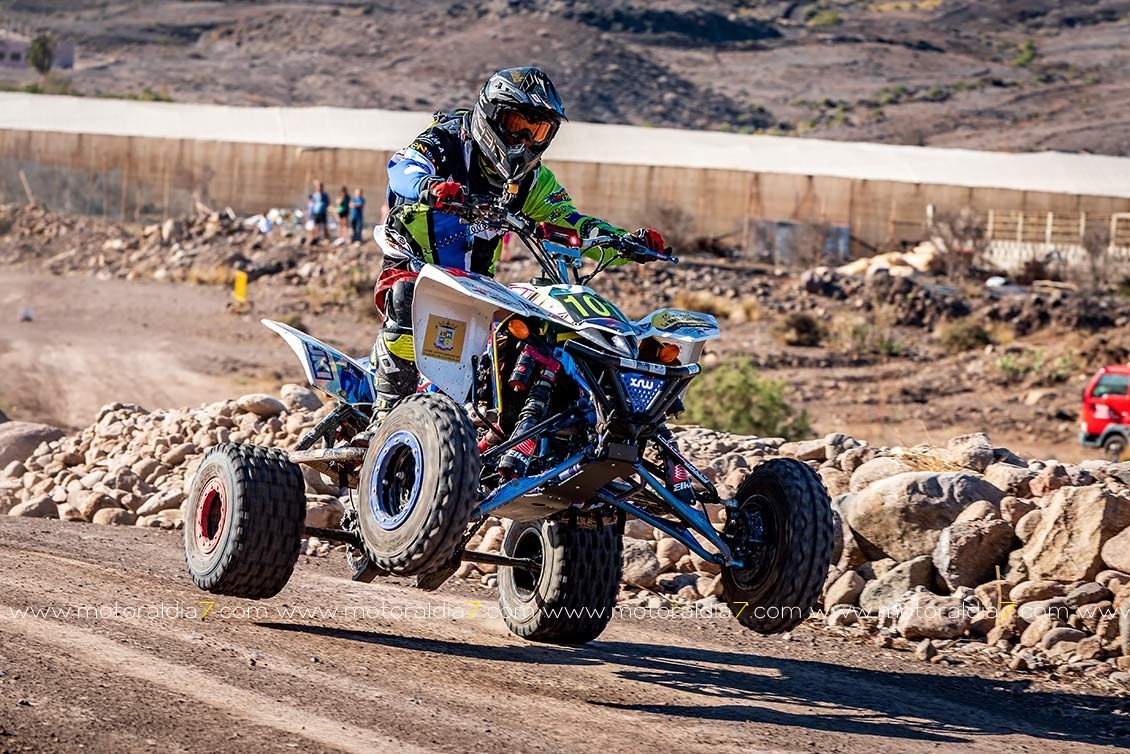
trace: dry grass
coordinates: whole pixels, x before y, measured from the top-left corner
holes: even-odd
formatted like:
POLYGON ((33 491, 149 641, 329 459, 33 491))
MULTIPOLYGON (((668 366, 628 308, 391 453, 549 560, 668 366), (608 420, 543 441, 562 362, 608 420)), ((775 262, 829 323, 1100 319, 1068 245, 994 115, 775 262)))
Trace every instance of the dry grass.
POLYGON ((840 353, 864 356, 865 355, 898 356, 904 351, 903 345, 899 340, 891 323, 894 319, 890 311, 880 306, 870 317, 851 313, 838 313, 832 316, 827 326, 827 340, 829 349, 840 353))
POLYGON ((708 292, 694 291, 681 291, 675 294, 673 303, 675 307, 712 315, 720 319, 727 319, 733 322, 752 322, 761 320, 764 314, 758 302, 752 299, 744 300, 719 296, 708 292))
POLYGON ((785 345, 803 347, 819 347, 823 341, 826 333, 823 324, 813 315, 802 312, 791 312, 779 323, 776 329, 779 340, 785 345))
POLYGON ((235 270, 225 266, 216 266, 214 267, 192 267, 184 274, 184 282, 196 285, 217 285, 221 286, 234 284, 235 270))
POLYGON ((943 472, 962 471, 963 467, 943 459, 936 454, 941 450, 932 448, 930 452, 914 450, 905 450, 896 457, 917 471, 943 472))
POLYGON ((995 345, 1006 345, 1013 342, 1016 337, 1014 329, 1006 323, 1002 322, 995 322, 988 324, 987 329, 991 342, 995 345))
POLYGON ((931 11, 935 9, 941 4, 942 0, 902 0, 900 1, 876 2, 871 4, 870 9, 874 12, 880 13, 895 12, 931 11))

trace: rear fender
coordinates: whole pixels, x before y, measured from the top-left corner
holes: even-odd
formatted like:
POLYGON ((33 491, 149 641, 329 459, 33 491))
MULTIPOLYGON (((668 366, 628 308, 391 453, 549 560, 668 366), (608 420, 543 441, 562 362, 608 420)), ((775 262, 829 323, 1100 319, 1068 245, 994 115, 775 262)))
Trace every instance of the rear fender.
POLYGON ((489 278, 471 273, 426 264, 417 278, 413 301, 413 325, 416 362, 420 373, 438 389, 459 403, 467 401, 473 377, 471 358, 484 353, 490 336, 491 324, 497 312, 504 311, 526 317, 554 320, 550 313, 489 278))
POLYGON ((370 404, 374 402, 375 391, 372 372, 367 366, 309 335, 280 322, 264 319, 260 322, 282 337, 299 358, 310 384, 332 398, 351 404, 370 404))

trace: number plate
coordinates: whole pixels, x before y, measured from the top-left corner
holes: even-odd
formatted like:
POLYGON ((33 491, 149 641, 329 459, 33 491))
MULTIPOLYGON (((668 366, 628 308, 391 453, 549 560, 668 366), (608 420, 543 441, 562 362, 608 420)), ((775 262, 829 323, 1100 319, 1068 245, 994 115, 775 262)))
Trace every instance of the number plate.
POLYGON ((616 306, 599 296, 590 292, 577 293, 566 291, 556 291, 551 294, 554 299, 563 306, 571 319, 578 322, 597 319, 613 319, 622 323, 627 323, 628 319, 616 306))

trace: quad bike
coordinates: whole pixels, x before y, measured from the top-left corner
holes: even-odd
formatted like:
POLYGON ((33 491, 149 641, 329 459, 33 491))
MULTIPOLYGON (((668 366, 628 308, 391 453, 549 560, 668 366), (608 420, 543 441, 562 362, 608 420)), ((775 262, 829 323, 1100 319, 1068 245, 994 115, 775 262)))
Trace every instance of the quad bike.
POLYGON ((304 533, 345 544, 354 580, 368 581, 382 575, 415 576, 419 587, 436 589, 465 561, 497 565, 500 611, 512 632, 529 640, 579 644, 597 638, 614 612, 620 578, 625 517, 634 516, 676 539, 721 571, 723 598, 741 624, 764 634, 789 630, 803 620, 819 596, 832 553, 833 522, 827 491, 809 465, 781 458, 762 463, 742 482, 734 499, 722 499, 712 482, 681 454, 665 419, 682 411, 681 397, 697 374, 706 342, 720 336, 715 318, 705 314, 665 308, 634 322, 587 284, 621 256, 677 262, 675 257, 649 251, 628 238, 609 234, 583 241, 570 229, 532 222, 494 201, 473 199, 444 207, 470 225, 512 234, 528 247, 544 275, 527 284, 503 285, 487 277, 424 263, 382 225, 374 233, 387 258, 400 259, 415 277, 412 313, 420 391, 398 402, 373 428, 374 372, 368 359, 354 359, 289 326, 264 319, 298 354, 310 383, 336 401, 333 409, 288 452, 229 443, 212 448, 194 478, 184 517, 187 568, 198 587, 216 593, 258 599, 278 594, 292 573, 304 533), (304 478, 297 464, 305 464, 358 494, 338 530, 305 527, 304 478), (465 546, 488 516, 511 520, 499 554, 468 551, 465 546), (725 526, 712 526, 706 504, 725 506, 725 526), (583 252, 598 260, 584 275, 583 252))

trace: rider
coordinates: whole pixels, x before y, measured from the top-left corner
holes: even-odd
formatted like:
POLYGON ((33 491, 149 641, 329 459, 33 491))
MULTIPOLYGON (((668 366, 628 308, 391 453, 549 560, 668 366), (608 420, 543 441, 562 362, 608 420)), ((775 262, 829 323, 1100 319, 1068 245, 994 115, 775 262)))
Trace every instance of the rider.
MULTIPOLYGON (((577 212, 568 193, 540 160, 566 116, 559 94, 547 75, 536 67, 503 69, 492 76, 483 87, 473 108, 437 113, 431 126, 390 159, 387 230, 426 262, 492 276, 501 251, 503 235, 497 230, 465 225, 456 216, 442 212, 447 202, 458 202, 470 195, 498 198, 510 195, 507 205, 534 221, 573 228, 582 239, 608 234, 629 235, 652 252, 663 253, 664 241, 657 230, 642 228, 630 234, 599 219, 577 212)), ((372 361, 377 371, 377 416, 382 415, 402 397, 415 392, 418 380, 414 357, 411 308, 414 277, 404 260, 388 259, 377 291, 377 304, 385 315, 383 327, 372 352, 372 361)), ((644 262, 650 258, 626 252, 628 260, 644 262)))

